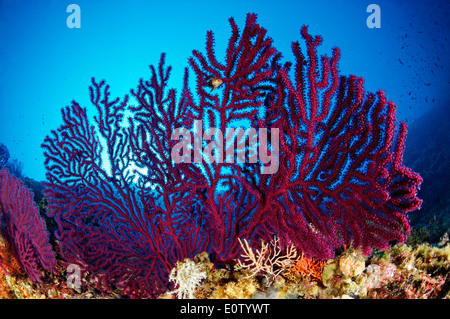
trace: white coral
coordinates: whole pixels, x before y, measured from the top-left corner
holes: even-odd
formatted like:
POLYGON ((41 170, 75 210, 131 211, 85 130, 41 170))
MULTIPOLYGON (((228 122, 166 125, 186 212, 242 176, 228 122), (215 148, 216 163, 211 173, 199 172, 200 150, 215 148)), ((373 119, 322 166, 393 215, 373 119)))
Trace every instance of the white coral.
POLYGON ((194 299, 194 293, 197 287, 203 279, 207 278, 207 274, 202 264, 197 264, 193 261, 189 259, 185 259, 184 262, 178 262, 177 267, 173 268, 169 276, 169 281, 174 282, 178 288, 171 292, 176 294, 179 299, 194 299))
POLYGON ((261 241, 261 249, 256 250, 256 254, 253 250, 246 239, 242 240, 238 238, 238 240, 244 252, 241 256, 245 261, 238 260, 237 263, 240 268, 250 270, 251 274, 245 278, 250 278, 261 272, 265 273, 266 276, 273 279, 279 275, 283 271, 285 267, 297 260, 297 252, 296 248, 292 243, 286 250, 284 254, 279 244, 279 239, 275 236, 274 239, 269 243, 261 241))

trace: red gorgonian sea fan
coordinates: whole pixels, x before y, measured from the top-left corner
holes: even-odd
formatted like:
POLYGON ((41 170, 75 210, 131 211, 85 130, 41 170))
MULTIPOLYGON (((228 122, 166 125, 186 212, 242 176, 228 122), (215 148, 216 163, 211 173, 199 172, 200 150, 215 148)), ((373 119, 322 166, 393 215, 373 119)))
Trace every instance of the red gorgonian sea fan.
POLYGON ((269 195, 274 194, 272 210, 278 217, 278 232, 301 248, 307 257, 329 258, 333 256, 336 248, 351 244, 369 255, 374 248, 386 249, 393 240, 404 242, 410 230, 407 213, 419 208, 422 202, 416 195, 422 180, 419 175, 403 165, 403 154, 406 135, 406 124, 402 123, 395 140, 395 104, 387 100, 384 92, 366 93, 363 88, 363 79, 352 75, 347 77, 339 76, 338 65, 340 51, 334 47, 332 57, 321 56, 320 61, 316 51, 322 40, 321 36, 311 37, 304 26, 300 32, 307 45, 307 57, 303 56, 299 43, 293 43, 292 47, 296 60, 294 76, 292 80, 287 69, 281 71, 282 83, 287 92, 286 100, 269 106, 272 125, 282 129, 280 147, 283 151, 280 161, 280 176, 269 195))
POLYGON ((49 271, 53 270, 56 265, 55 253, 52 248, 49 242, 49 236, 44 221, 39 214, 39 210, 33 200, 33 193, 18 179, 11 175, 7 169, 4 168, 0 170, 0 232, 20 264, 25 273, 35 282, 41 282, 41 274, 40 267, 49 271))
POLYGON ((422 178, 401 164, 407 125, 402 124, 396 137, 395 106, 380 90, 377 94, 365 93, 362 78, 340 76, 338 71, 339 49, 334 49, 331 57, 318 57, 317 48, 323 40, 308 34, 306 26, 300 30, 306 45, 306 56, 297 42, 293 43, 295 63, 283 63, 266 30, 257 24, 255 14, 249 14, 241 33, 233 18, 229 19, 232 30, 224 61, 216 59, 213 32, 207 32, 206 55, 195 50, 188 63, 195 76, 195 90, 189 86, 189 68, 185 73, 183 88, 178 99, 174 89, 168 89, 167 84, 171 68, 166 66, 164 53, 158 67, 150 66, 151 74, 149 81, 141 80, 131 95, 137 103, 130 103, 129 97, 110 99, 109 86, 92 80, 90 98, 97 112, 92 125, 85 110, 75 102, 62 110, 64 124, 45 139, 43 146, 46 158, 47 178, 45 194, 49 202, 48 210, 58 224, 56 236, 59 241, 62 255, 67 261, 79 264, 97 274, 104 290, 113 285, 130 297, 156 296, 169 287, 168 274, 178 261, 206 250, 215 261, 230 261, 241 253, 238 238, 245 239, 253 248, 277 235, 282 245, 294 244, 305 257, 330 258, 341 245, 352 245, 367 254, 374 248, 386 249, 392 240, 404 241, 410 230, 407 213, 421 206, 416 194, 422 178), (181 163, 174 161, 173 155, 178 152, 181 163))

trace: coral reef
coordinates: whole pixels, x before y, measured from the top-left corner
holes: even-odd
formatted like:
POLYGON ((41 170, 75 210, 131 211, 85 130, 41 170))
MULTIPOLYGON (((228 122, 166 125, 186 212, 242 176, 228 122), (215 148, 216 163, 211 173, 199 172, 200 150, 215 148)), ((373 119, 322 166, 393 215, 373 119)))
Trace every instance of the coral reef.
MULTIPOLYGON (((327 299, 331 298, 386 299, 421 299, 450 298, 450 280, 447 275, 450 265, 450 245, 440 248, 432 247, 427 244, 421 244, 414 248, 404 244, 394 246, 383 253, 379 252, 368 258, 359 251, 350 248, 321 266, 321 279, 317 280, 305 275, 306 270, 299 276, 294 267, 284 270, 268 287, 266 277, 262 274, 248 278, 245 270, 231 270, 210 268, 206 281, 199 286, 195 294, 197 298, 242 298, 267 299, 286 298, 327 299)), ((310 272, 317 274, 312 266, 310 272)))
MULTIPOLYGON (((93 121, 88 118, 87 111, 74 101, 62 111, 63 125, 46 137, 43 145, 47 175, 44 194, 48 201, 47 211, 57 224, 56 236, 63 259, 69 264, 75 264, 98 277, 101 292, 119 289, 121 295, 135 298, 155 297, 173 287, 168 275, 178 262, 207 251, 214 263, 230 263, 241 253, 240 240, 245 240, 249 254, 261 242, 268 242, 276 233, 282 250, 291 245, 305 258, 332 259, 336 251, 350 244, 367 256, 375 249, 387 249, 392 241, 404 242, 410 230, 407 214, 422 205, 416 193, 422 181, 419 175, 403 165, 402 160, 407 129, 405 123, 399 124, 398 134, 395 119, 396 106, 380 91, 375 94, 364 92, 363 79, 355 76, 340 76, 338 66, 340 51, 335 47, 331 57, 319 56, 317 50, 323 38, 309 35, 306 25, 300 31, 306 46, 306 56, 297 41, 292 46, 296 63, 281 63, 281 58, 266 30, 257 23, 255 14, 248 14, 244 28, 240 31, 233 18, 229 20, 232 32, 223 61, 218 61, 214 49, 214 33, 207 31, 206 54, 194 50, 189 62, 180 96, 167 85, 171 68, 165 66, 165 53, 157 67, 151 66, 149 81, 141 80, 130 97, 111 98, 109 86, 92 78, 89 97, 96 111, 93 121), (195 75, 195 92, 189 84, 189 72, 195 75), (255 143, 253 131, 263 132, 255 143)), ((231 292, 239 281, 227 281, 231 292)), ((255 278, 244 278, 247 287, 255 278)))
MULTIPOLYGON (((0 299, 115 299, 120 296, 112 291, 107 295, 101 294, 97 287, 97 281, 93 278, 92 274, 85 273, 82 279, 83 284, 81 289, 73 289, 67 286, 67 272, 63 262, 60 259, 52 272, 42 271, 41 282, 33 282, 25 273, 21 271, 20 266, 14 256, 8 251, 8 255, 9 262, 5 267, 9 273, 0 272, 0 299)), ((4 247, 0 240, 0 255, 4 258, 4 247)))
MULTIPOLYGON (((270 281, 263 271, 249 278, 249 270, 236 268, 230 265, 217 265, 211 262, 207 253, 205 252, 179 263, 173 270, 182 268, 187 265, 189 269, 196 269, 200 279, 187 290, 177 291, 181 286, 160 295, 162 299, 171 299, 176 297, 177 293, 190 292, 183 297, 202 299, 346 299, 352 298, 363 299, 430 299, 443 298, 450 299, 450 279, 448 275, 450 267, 450 243, 441 248, 423 244, 414 247, 404 244, 394 246, 384 252, 376 252, 372 257, 366 257, 359 251, 349 248, 332 259, 320 262, 319 273, 316 261, 301 262, 312 266, 308 268, 302 266, 300 274, 294 265, 286 268, 270 281), (352 264, 358 271, 348 271, 352 264)), ((60 261, 53 272, 44 272, 41 283, 34 283, 16 266, 16 271, 12 271, 13 260, 8 267, 10 275, 0 274, 0 298, 65 299, 112 299, 121 298, 120 290, 101 292, 99 282, 94 274, 85 272, 82 278, 82 287, 74 289, 68 288, 66 268, 60 261)))

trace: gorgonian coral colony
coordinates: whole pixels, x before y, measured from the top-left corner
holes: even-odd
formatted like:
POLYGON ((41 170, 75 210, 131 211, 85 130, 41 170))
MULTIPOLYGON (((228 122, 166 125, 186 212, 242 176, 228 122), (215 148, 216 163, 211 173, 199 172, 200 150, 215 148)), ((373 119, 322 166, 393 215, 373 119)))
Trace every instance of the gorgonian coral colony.
MULTIPOLYGON (((340 76, 338 70, 339 50, 334 48, 331 57, 318 57, 317 48, 323 39, 309 35, 306 26, 300 30, 306 45, 306 57, 297 41, 292 46, 296 63, 281 63, 281 55, 273 46, 273 41, 257 23, 255 14, 248 14, 244 28, 241 33, 233 18, 229 19, 232 31, 224 61, 218 61, 214 49, 214 34, 207 32, 206 55, 194 50, 185 72, 183 88, 178 97, 175 90, 167 87, 171 67, 165 67, 165 54, 162 54, 158 67, 150 66, 150 80, 140 80, 137 89, 131 90, 131 97, 111 98, 108 84, 92 80, 90 98, 98 113, 91 123, 85 110, 74 101, 62 110, 64 124, 46 138, 43 145, 46 158, 47 178, 45 194, 49 202, 48 210, 58 224, 57 237, 63 258, 97 274, 103 288, 118 287, 124 295, 135 297, 154 297, 168 288, 168 275, 176 262, 206 250, 215 261, 230 261, 240 254, 239 237, 256 246, 262 240, 269 241, 276 234, 283 246, 292 243, 307 257, 331 258, 339 247, 350 244, 369 255, 373 248, 386 249, 392 240, 404 241, 410 230, 407 213, 420 207, 422 201, 415 196, 422 178, 401 163, 407 126, 402 123, 396 135, 395 104, 387 100, 383 92, 364 93, 362 77, 340 76), (255 163, 237 163, 230 161, 198 161, 186 154, 183 163, 174 163, 170 153, 178 141, 171 139, 171 132, 180 127, 195 131, 194 123, 202 123, 202 129, 217 128, 222 132, 231 127, 268 128, 268 149, 273 151, 272 129, 279 128, 279 168, 274 174, 263 174, 260 169, 265 165, 260 159, 255 163), (195 90, 188 84, 189 74, 193 71, 195 78, 195 90), (213 78, 221 85, 213 91, 208 86, 213 78)), ((193 154, 207 144, 194 135, 193 154)), ((216 134, 211 143, 220 143, 216 134)))
MULTIPOLYGON (((33 194, 21 181, 10 174, 5 167, 0 170, 0 234, 6 242, 8 247, 20 263, 21 267, 24 271, 33 281, 42 283, 40 269, 41 267, 48 271, 52 271, 56 265, 55 253, 52 248, 49 242, 49 236, 44 221, 39 214, 39 210, 33 199, 33 194)), ((7 271, 2 265, 2 261, 0 258, 0 271, 7 271)))

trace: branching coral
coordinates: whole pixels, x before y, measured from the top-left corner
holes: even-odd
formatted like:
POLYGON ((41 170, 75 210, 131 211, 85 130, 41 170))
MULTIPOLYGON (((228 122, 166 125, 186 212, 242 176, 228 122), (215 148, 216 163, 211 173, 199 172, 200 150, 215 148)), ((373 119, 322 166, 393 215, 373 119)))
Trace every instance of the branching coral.
POLYGON ((218 61, 214 48, 214 33, 207 32, 206 54, 193 50, 179 96, 168 84, 171 67, 166 67, 163 53, 158 67, 150 66, 150 80, 142 80, 131 94, 138 105, 130 105, 129 97, 111 98, 109 86, 103 81, 92 80, 90 99, 97 112, 92 122, 86 112, 76 101, 62 110, 63 124, 46 138, 43 144, 47 174, 45 195, 49 202, 48 211, 58 225, 57 235, 63 257, 67 262, 79 264, 99 276, 101 287, 118 287, 123 295, 134 297, 154 297, 171 287, 167 276, 177 262, 206 250, 216 261, 229 262, 238 257, 242 244, 248 258, 248 267, 254 263, 252 275, 262 270, 275 276, 289 259, 299 252, 308 258, 328 259, 334 256, 336 250, 351 243, 367 255, 375 248, 386 249, 393 240, 403 242, 410 230, 407 213, 420 207, 421 201, 416 194, 422 178, 402 164, 407 124, 401 123, 396 135, 395 106, 381 90, 375 94, 365 92, 362 78, 340 76, 338 66, 340 51, 334 48, 331 57, 317 55, 322 38, 310 36, 306 27, 302 27, 301 35, 306 45, 306 56, 298 42, 292 44, 295 63, 283 63, 266 30, 259 25, 255 14, 248 14, 244 28, 240 31, 233 17, 229 20, 232 32, 223 61, 218 61), (261 242, 268 242, 275 234, 279 237, 270 257, 268 243, 254 254, 253 249, 261 242), (252 130, 265 132, 264 137, 254 142, 252 130), (195 91, 189 83, 191 72, 195 78, 195 91), (284 258, 278 254, 287 247, 289 253, 284 258), (174 148, 178 153, 181 163, 174 159, 174 148))
POLYGON ((250 278, 262 272, 266 276, 273 278, 280 274, 289 265, 295 262, 297 255, 297 250, 294 245, 289 245, 285 252, 283 252, 279 244, 279 239, 276 237, 269 243, 261 241, 261 248, 254 252, 245 239, 244 240, 238 239, 241 246, 244 252, 241 256, 241 259, 238 259, 237 264, 240 268, 250 271, 250 275, 245 278, 250 278))

